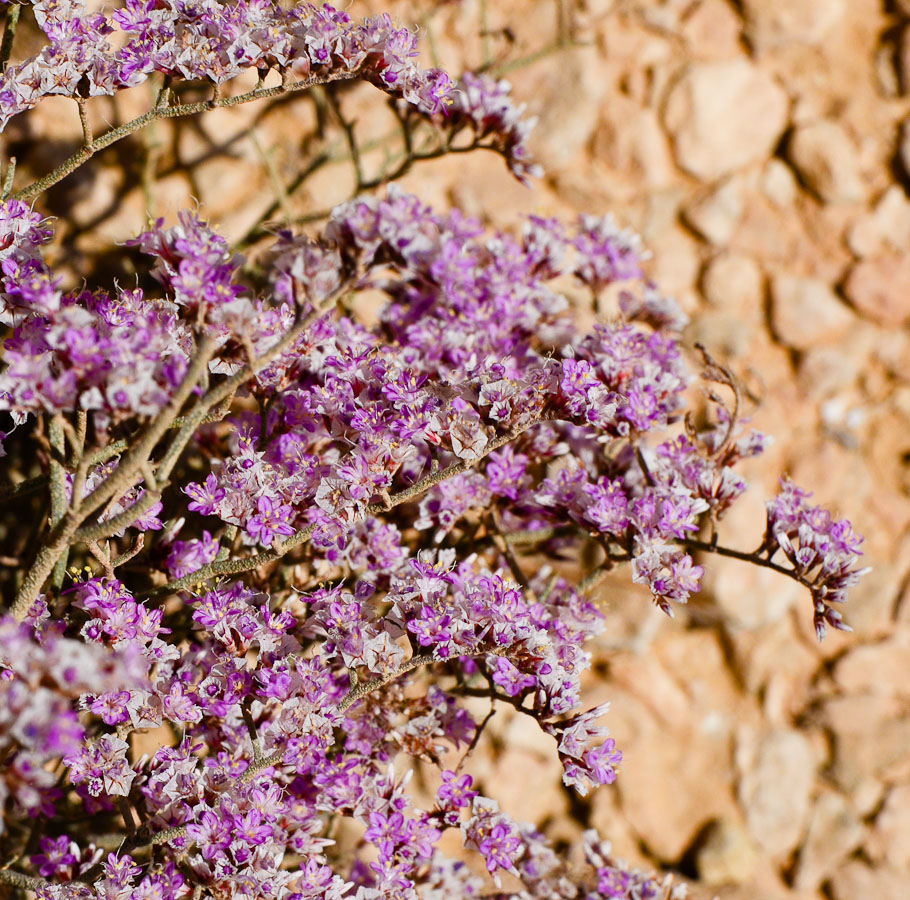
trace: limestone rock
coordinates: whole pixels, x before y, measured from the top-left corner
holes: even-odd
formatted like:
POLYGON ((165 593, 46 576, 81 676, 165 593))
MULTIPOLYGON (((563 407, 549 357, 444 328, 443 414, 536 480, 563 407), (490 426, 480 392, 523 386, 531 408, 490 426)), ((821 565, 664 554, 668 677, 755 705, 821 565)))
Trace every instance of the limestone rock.
POLYGON ((846 10, 848 0, 744 0, 743 4, 749 40, 760 51, 770 50, 789 44, 818 44, 840 22, 846 10))
POLYGON ((689 205, 684 212, 685 221, 708 241, 717 246, 724 246, 728 244, 743 213, 744 207, 744 198, 742 186, 738 179, 730 179, 715 191, 689 205))
POLYGON ((859 861, 853 861, 846 865, 833 876, 830 882, 832 900, 859 900, 863 898, 878 900, 903 900, 907 897, 908 877, 905 871, 888 868, 872 868, 859 861))
POLYGON ((789 142, 787 155, 802 179, 818 198, 827 203, 838 204, 857 203, 863 201, 867 192, 861 170, 857 149, 844 129, 838 124, 829 120, 820 120, 797 127, 789 142))
POLYGON ((742 23, 730 4, 724 0, 702 0, 687 14, 681 31, 694 54, 702 57, 719 58, 727 58, 737 55, 742 49, 740 39, 742 23))
POLYGON ((742 58, 727 61, 691 64, 670 91, 664 110, 664 124, 672 139, 677 162, 686 171, 703 180, 710 181, 769 156, 786 125, 789 103, 786 92, 771 75, 742 58))
POLYGON ((762 272, 755 260, 749 257, 733 253, 722 253, 710 261, 703 273, 701 283, 702 291, 708 302, 721 309, 730 309, 742 311, 760 309, 763 300, 764 286, 762 272))
MULTIPOLYGON (((724 733, 707 733, 696 725, 677 721, 668 727, 666 719, 657 717, 642 703, 627 695, 622 700, 614 693, 608 725, 624 753, 621 772, 614 786, 620 797, 623 818, 628 821, 649 853, 660 859, 670 861, 678 860, 692 843, 699 829, 713 819, 736 817, 735 806, 729 781, 730 737, 724 733)), ((684 706, 691 720, 691 704, 683 693, 684 706)))
POLYGON ((778 340, 787 346, 800 350, 839 339, 849 331, 855 319, 847 306, 841 301, 828 284, 818 279, 783 274, 773 277, 771 285, 772 304, 771 313, 773 331, 778 340))
POLYGON ((910 257, 903 254, 890 254, 860 261, 852 267, 844 285, 844 292, 856 310, 873 321, 885 326, 898 327, 910 321, 910 257))
POLYGON ((881 843, 885 858, 890 864, 906 870, 910 868, 910 783, 897 786, 890 791, 881 810, 875 820, 875 834, 881 843))
POLYGON ((873 211, 866 214, 851 227, 847 235, 847 243, 853 253, 860 258, 881 254, 887 250, 904 251, 910 248, 910 202, 902 189, 897 185, 892 185, 885 192, 877 203, 873 211))
POLYGON ((699 844, 695 856, 695 864, 700 880, 710 885, 742 884, 751 880, 756 868, 756 849, 747 831, 740 823, 731 821, 717 821, 709 825, 699 844))
POLYGON ((820 796, 813 807, 806 839, 800 850, 794 881, 795 887, 808 891, 817 888, 827 875, 860 844, 865 834, 865 829, 848 801, 843 795, 833 792, 826 792, 820 796))
POLYGON ((633 100, 622 95, 615 95, 605 106, 601 120, 592 137, 592 151, 595 157, 616 171, 625 179, 649 190, 658 190, 673 182, 675 171, 668 141, 653 110, 641 106, 633 100))
POLYGON ((910 632, 902 631, 878 643, 856 647, 839 660, 834 671, 835 682, 847 693, 865 692, 910 697, 910 680, 907 676, 910 671, 910 632))
POLYGON ((794 729, 781 728, 760 736, 744 731, 737 747, 736 764, 741 773, 738 792, 750 833, 767 853, 774 856, 785 856, 799 844, 809 812, 809 800, 815 776, 816 754, 810 741, 800 732, 794 729))
POLYGON ((871 777, 879 779, 906 777, 910 772, 910 724, 903 706, 896 698, 866 694, 856 694, 828 700, 822 708, 822 718, 833 737, 834 753, 831 773, 836 784, 851 792, 871 777))
POLYGON ((792 170, 781 159, 773 158, 766 163, 761 175, 759 186, 765 197, 775 206, 779 208, 789 207, 795 200, 798 194, 798 186, 792 170))

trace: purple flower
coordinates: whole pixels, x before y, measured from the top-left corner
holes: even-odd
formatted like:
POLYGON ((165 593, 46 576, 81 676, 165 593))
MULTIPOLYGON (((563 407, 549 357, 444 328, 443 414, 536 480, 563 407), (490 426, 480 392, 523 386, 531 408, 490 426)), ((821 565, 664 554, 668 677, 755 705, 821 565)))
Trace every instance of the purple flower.
POLYGON ((204 810, 196 821, 190 822, 186 827, 186 837, 197 844, 204 859, 210 860, 220 855, 231 843, 231 822, 228 818, 219 816, 213 810, 204 810))
POLYGON ((471 789, 472 783, 472 777, 466 774, 459 777, 456 772, 449 770, 442 770, 442 782, 437 791, 437 800, 441 808, 448 811, 469 807, 474 797, 478 795, 477 791, 471 789))
POLYGON ((515 873, 514 862, 521 847, 521 840, 516 826, 505 816, 499 813, 495 802, 479 797, 473 800, 473 816, 461 826, 466 847, 476 849, 483 857, 488 871, 493 875, 500 868, 515 873))
POLYGON ((259 498, 257 506, 258 515, 251 517, 246 524, 247 533, 264 546, 271 546, 275 535, 288 536, 294 534, 294 529, 290 522, 293 516, 293 509, 287 504, 277 504, 270 498, 264 495, 259 498))
POLYGON ((487 664, 491 674, 492 681, 501 688, 509 696, 516 696, 528 688, 533 687, 536 683, 534 676, 521 672, 516 666, 503 656, 487 657, 487 664))
POLYGON ((191 511, 197 511, 203 515, 210 515, 216 512, 218 505, 226 496, 225 490, 219 486, 218 479, 211 472, 206 478, 204 485, 192 484, 186 485, 183 490, 191 498, 191 502, 186 507, 191 511))
POLYGON ((66 879, 72 876, 72 866, 79 861, 80 853, 77 845, 66 836, 61 836, 56 838, 42 837, 39 842, 41 852, 30 857, 32 864, 37 868, 40 875, 45 878, 62 877, 66 879))
POLYGON ((102 717, 103 721, 109 725, 116 725, 127 721, 129 717, 127 706, 130 696, 130 691, 108 692, 95 700, 90 707, 91 712, 102 717))

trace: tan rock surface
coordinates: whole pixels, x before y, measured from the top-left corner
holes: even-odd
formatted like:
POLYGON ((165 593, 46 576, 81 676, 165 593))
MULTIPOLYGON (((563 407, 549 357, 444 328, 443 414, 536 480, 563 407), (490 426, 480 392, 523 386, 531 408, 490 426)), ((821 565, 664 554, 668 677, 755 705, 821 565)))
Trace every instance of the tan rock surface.
POLYGON ((843 18, 847 7, 847 0, 744 0, 743 6, 745 11, 748 37, 759 50, 771 50, 789 44, 816 44, 825 38, 833 28, 837 26, 843 18))
POLYGON ((836 204, 859 203, 864 197, 867 189, 861 172, 857 149, 844 129, 837 123, 827 119, 802 125, 796 129, 788 144, 788 156, 807 185, 823 202, 836 204))
POLYGON ((664 122, 673 141, 677 161, 684 170, 703 180, 711 181, 768 156, 785 128, 789 103, 785 91, 772 76, 741 58, 728 61, 693 64, 685 70, 668 95, 664 112, 664 122))
POLYGON ((910 321, 910 258, 905 254, 889 254, 860 261, 851 269, 844 286, 845 294, 857 311, 882 326, 901 326, 910 321))
POLYGON ((774 334, 780 342, 795 349, 805 350, 811 347, 834 342, 844 337, 852 326, 854 318, 850 311, 826 282, 820 279, 782 274, 773 277, 771 281, 772 310, 771 315, 774 334))
POLYGON ((744 728, 737 743, 736 764, 740 773, 738 795, 744 809, 749 832, 762 848, 773 857, 784 857, 798 845, 809 816, 809 802, 818 761, 812 743, 797 730, 781 728, 762 734, 744 728))

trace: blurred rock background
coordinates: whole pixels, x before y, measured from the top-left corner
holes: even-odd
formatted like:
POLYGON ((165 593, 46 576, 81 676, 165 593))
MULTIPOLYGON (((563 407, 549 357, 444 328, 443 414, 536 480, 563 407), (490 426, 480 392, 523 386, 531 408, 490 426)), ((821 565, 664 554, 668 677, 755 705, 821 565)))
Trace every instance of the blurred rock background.
MULTIPOLYGON (((641 233, 651 251, 650 275, 693 317, 685 342, 701 341, 740 376, 757 398, 751 423, 777 438, 769 452, 746 470, 753 488, 727 522, 726 543, 751 550, 764 530, 764 501, 785 471, 864 533, 867 564, 874 566, 845 611, 854 632, 815 643, 808 596, 787 580, 730 560, 702 559, 709 573, 699 599, 669 622, 619 573, 599 591, 609 627, 596 647, 587 700, 613 700, 607 722, 626 757, 617 784, 579 801, 563 789, 552 743, 531 724, 502 712, 492 719, 471 770, 508 811, 568 843, 593 824, 627 860, 676 871, 694 882, 694 897, 900 900, 910 895, 910 147, 910 2, 903 0, 359 0, 353 0, 352 16, 387 10, 401 21, 419 23, 424 61, 456 72, 484 65, 512 81, 516 94, 540 120, 531 145, 547 174, 531 191, 514 182, 492 153, 420 163, 400 183, 432 203, 458 206, 495 225, 514 226, 522 213, 612 213, 641 233)), ((220 110, 184 123, 162 122, 109 150, 50 192, 45 208, 65 218, 57 260, 81 278, 96 253, 106 274, 129 279, 132 258, 113 243, 141 229, 147 213, 169 216, 195 200, 230 239, 254 249, 259 222, 311 218, 349 196, 354 184, 346 143, 320 96, 220 110), (314 158, 324 161, 307 179, 299 176, 314 158)), ((2 149, 39 175, 71 153, 81 134, 74 103, 51 100, 9 125, 2 149)), ((337 95, 364 142, 376 139, 362 160, 368 177, 395 164, 395 122, 378 93, 362 86, 337 95)), ((150 97, 145 88, 89 106, 99 128, 145 111, 150 97)))

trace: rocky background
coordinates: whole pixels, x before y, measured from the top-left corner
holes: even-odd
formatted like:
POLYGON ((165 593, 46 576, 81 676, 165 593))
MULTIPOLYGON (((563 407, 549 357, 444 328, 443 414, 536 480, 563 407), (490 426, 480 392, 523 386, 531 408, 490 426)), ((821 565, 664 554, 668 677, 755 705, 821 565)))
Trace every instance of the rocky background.
MULTIPOLYGON (((617 783, 579 802, 563 789, 552 743, 531 724, 503 712, 492 720, 471 769, 514 817, 536 822, 557 839, 572 843, 584 827, 595 825, 627 860, 678 872, 698 898, 899 899, 910 895, 910 221, 910 3, 905 0, 534 0, 353 0, 352 15, 384 10, 422 27, 424 58, 456 71, 486 64, 507 77, 540 121, 531 146, 547 173, 531 192, 515 183, 492 154, 445 159, 415 167, 401 183, 436 204, 454 204, 497 225, 515 225, 521 213, 614 212, 620 222, 638 230, 653 253, 649 274, 693 316, 686 342, 700 341, 738 373, 755 398, 752 425, 775 435, 777 443, 746 472, 754 486, 727 523, 726 543, 748 550, 758 544, 764 525, 764 501, 785 471, 866 535, 867 575, 845 612, 854 632, 815 643, 808 596, 786 579, 730 560, 704 559, 709 575, 698 601, 669 622, 620 573, 599 594, 610 626, 597 647, 588 700, 613 700, 608 722, 626 757, 617 783)), ((242 243, 264 214, 276 219, 313 215, 349 195, 353 179, 340 131, 314 132, 320 104, 300 100, 210 113, 189 123, 162 123, 101 156, 49 194, 48 206, 70 222, 57 256, 83 275, 89 253, 121 277, 129 275, 129 258, 111 243, 142 228, 146 210, 168 216, 193 199, 232 239, 242 243), (320 153, 326 162, 292 194, 283 190, 320 153)), ((4 152, 28 151, 27 167, 45 172, 71 151, 80 131, 74 104, 50 101, 6 130, 4 152)), ((342 98, 363 139, 381 138, 363 160, 370 175, 394 158, 393 121, 376 93, 360 87, 342 98)), ((91 106, 99 126, 145 110, 150 98, 141 92, 91 106)))

